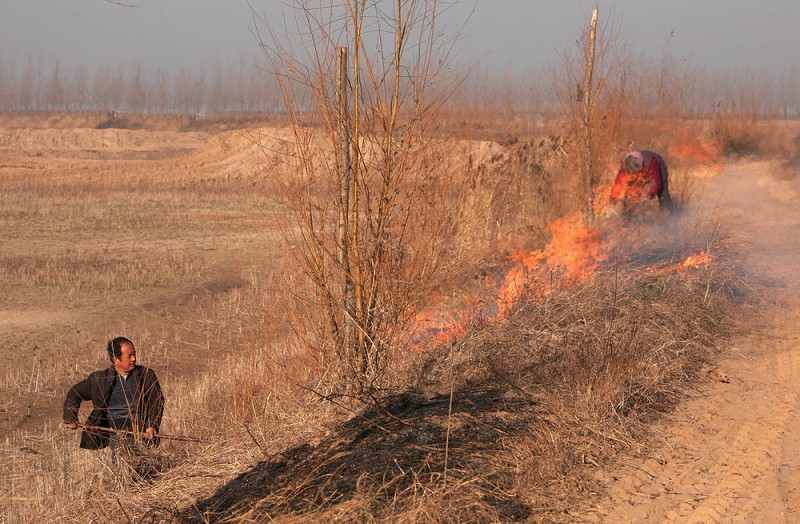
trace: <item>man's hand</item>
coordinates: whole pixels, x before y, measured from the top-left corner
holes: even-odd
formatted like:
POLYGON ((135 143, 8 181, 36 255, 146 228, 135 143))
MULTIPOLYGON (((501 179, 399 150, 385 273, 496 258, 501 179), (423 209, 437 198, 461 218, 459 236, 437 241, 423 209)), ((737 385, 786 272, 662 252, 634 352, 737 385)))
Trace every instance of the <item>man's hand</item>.
POLYGON ((155 438, 156 432, 155 428, 151 427, 145 429, 144 433, 144 437, 148 439, 152 439, 155 438))

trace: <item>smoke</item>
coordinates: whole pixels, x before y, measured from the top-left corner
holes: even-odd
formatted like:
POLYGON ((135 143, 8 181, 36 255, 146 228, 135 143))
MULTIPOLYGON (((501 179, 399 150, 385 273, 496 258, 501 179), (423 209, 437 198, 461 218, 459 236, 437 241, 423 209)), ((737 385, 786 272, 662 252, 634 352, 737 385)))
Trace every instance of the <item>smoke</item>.
POLYGON ((800 235, 796 232, 800 222, 800 212, 796 176, 790 169, 776 161, 740 161, 728 165, 724 171, 707 182, 702 189, 702 197, 694 198, 688 215, 698 220, 716 221, 729 233, 732 249, 745 276, 763 284, 798 285, 797 267, 800 263, 800 235))

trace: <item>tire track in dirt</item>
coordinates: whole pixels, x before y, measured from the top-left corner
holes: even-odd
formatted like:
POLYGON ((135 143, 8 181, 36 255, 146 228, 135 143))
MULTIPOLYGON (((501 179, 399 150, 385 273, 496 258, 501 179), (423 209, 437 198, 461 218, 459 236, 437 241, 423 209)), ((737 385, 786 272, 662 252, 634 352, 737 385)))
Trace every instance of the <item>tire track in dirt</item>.
POLYGON ((728 381, 711 381, 701 386, 700 393, 680 407, 672 418, 672 424, 660 428, 662 445, 643 458, 632 459, 615 471, 597 473, 607 488, 607 496, 584 519, 590 522, 716 523, 729 522, 796 522, 800 517, 800 444, 796 443, 800 430, 800 343, 800 309, 798 267, 800 240, 793 231, 800 222, 799 200, 789 181, 779 181, 769 176, 771 165, 764 163, 743 163, 732 166, 706 188, 706 207, 733 232, 736 255, 749 278, 767 284, 757 315, 753 315, 741 336, 734 339, 719 367, 727 374, 728 381))
POLYGON ((763 377, 775 376, 775 383, 749 384, 747 377, 738 377, 744 388, 739 405, 732 403, 729 407, 749 417, 744 422, 734 416, 730 424, 742 423, 732 442, 726 443, 724 455, 708 471, 708 485, 713 486, 706 499, 687 515, 687 522, 730 522, 750 513, 765 499, 780 505, 780 489, 777 474, 780 463, 783 437, 787 431, 797 403, 797 395, 792 391, 797 385, 798 354, 779 331, 778 326, 797 324, 796 310, 789 313, 795 318, 787 318, 784 312, 773 319, 772 332, 761 339, 766 342, 762 357, 751 371, 754 376, 763 377))

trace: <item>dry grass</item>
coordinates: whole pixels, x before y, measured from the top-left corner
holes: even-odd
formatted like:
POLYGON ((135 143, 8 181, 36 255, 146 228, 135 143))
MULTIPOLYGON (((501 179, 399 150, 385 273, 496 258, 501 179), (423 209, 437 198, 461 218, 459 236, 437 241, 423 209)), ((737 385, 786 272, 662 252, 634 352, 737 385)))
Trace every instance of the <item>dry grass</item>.
MULTIPOLYGON (((578 507, 589 494, 603 491, 591 475, 597 466, 611 462, 618 453, 646 439, 648 424, 671 410, 691 390, 703 365, 714 359, 719 338, 730 326, 725 320, 732 299, 740 295, 734 276, 725 268, 723 252, 715 252, 717 264, 698 269, 673 269, 674 263, 708 244, 718 244, 717 231, 708 231, 701 245, 697 235, 630 255, 631 263, 604 269, 589 282, 576 287, 532 294, 517 306, 506 321, 479 326, 458 342, 426 354, 407 377, 408 385, 375 404, 365 406, 345 398, 328 397, 330 407, 338 408, 339 415, 330 420, 296 389, 270 408, 297 408, 294 417, 253 419, 253 425, 267 423, 273 432, 270 440, 251 434, 250 452, 262 455, 245 470, 193 504, 160 504, 156 519, 178 522, 230 522, 275 520, 279 522, 372 521, 376 522, 571 521, 564 509, 578 507), (303 416, 304 438, 297 439, 297 421, 303 416)), ((247 442, 228 451, 235 457, 246 454, 247 442)), ((270 394, 292 390, 292 384, 275 385, 270 394)))
POLYGON ((9 256, 0 258, 0 276, 7 284, 16 285, 58 288, 66 293, 75 292, 85 289, 100 290, 128 291, 143 287, 154 286, 177 279, 191 280, 197 278, 197 269, 181 252, 167 251, 153 260, 132 258, 122 259, 111 257, 102 257, 103 253, 70 253, 68 249, 65 254, 42 257, 30 255, 9 256))
MULTIPOLYGON (((180 475, 198 451, 197 445, 162 446, 153 458, 127 473, 112 470, 107 454, 77 450, 76 433, 62 430, 59 410, 68 386, 108 363, 102 352, 105 339, 124 333, 136 340, 141 362, 157 370, 170 403, 164 426, 171 432, 207 435, 216 427, 229 428, 228 420, 244 420, 243 411, 260 407, 249 400, 262 398, 257 387, 247 391, 263 368, 251 365, 264 348, 253 343, 263 323, 257 316, 272 315, 268 301, 275 258, 264 253, 263 243, 270 234, 253 226, 268 199, 259 193, 230 184, 205 184, 176 172, 175 161, 187 152, 166 142, 148 158, 125 159, 126 146, 135 147, 142 135, 55 133, 43 122, 43 132, 21 130, 13 136, 33 147, 24 150, 7 143, 7 163, 0 174, 0 226, 4 240, 0 260, 4 330, 0 358, 0 512, 9 522, 110 521, 125 517, 114 495, 123 487, 150 505, 155 479, 173 471, 180 475), (251 368, 247 382, 230 377, 228 384, 241 388, 243 398, 232 412, 218 411, 223 420, 195 416, 197 404, 210 404, 208 392, 222 383, 212 375, 202 380, 199 373, 222 366, 251 368), (108 159, 98 159, 92 144, 102 145, 106 138, 115 151, 108 159), (108 495, 109 505, 92 509, 92 501, 108 495), (74 147, 64 139, 72 137, 80 143, 74 147), (236 359, 255 347, 242 361, 236 359)), ((202 135, 185 138, 187 145, 198 144, 202 135)), ((233 468, 244 466, 229 458, 225 462, 233 468)), ((259 413, 271 408, 263 401, 259 413)), ((131 515, 146 512, 135 506, 131 515)))
MULTIPOLYGON (((588 284, 529 295, 504 322, 478 325, 456 344, 408 357, 393 373, 394 388, 372 403, 313 394, 315 366, 287 338, 275 279, 282 278, 281 259, 264 249, 269 232, 252 228, 270 199, 232 181, 219 186, 191 186, 163 173, 151 175, 165 191, 148 189, 149 182, 125 177, 94 185, 84 182, 66 199, 59 192, 81 178, 73 172, 63 179, 20 180, 2 188, 0 218, 11 247, 0 258, 5 287, 27 297, 42 290, 60 308, 79 307, 105 296, 123 296, 126 303, 94 317, 81 317, 80 329, 49 334, 47 357, 40 361, 24 352, 0 384, 0 414, 33 405, 58 410, 65 388, 104 363, 100 348, 109 335, 133 332, 146 364, 157 369, 168 399, 165 431, 208 439, 202 444, 171 442, 114 470, 107 453, 78 450, 74 433, 62 431, 56 413, 34 429, 8 431, 0 450, 0 510, 13 522, 60 522, 349 521, 399 522, 486 521, 570 521, 565 509, 602 490, 592 476, 597 464, 606 465, 621 451, 646 438, 648 424, 670 410, 691 388, 703 363, 714 359, 715 337, 724 336, 730 299, 741 294, 721 255, 711 267, 673 271, 664 267, 717 242, 717 232, 697 226, 642 246, 620 265, 605 267, 588 284)), ((452 193, 466 199, 458 219, 466 251, 478 253, 463 263, 471 276, 498 246, 538 242, 549 219, 574 204, 556 137, 528 137, 510 142, 503 157, 470 145, 454 173, 454 186, 463 175, 466 190, 452 193)))
POLYGON ((240 114, 190 115, 177 113, 158 115, 149 114, 145 115, 130 112, 52 111, 26 112, 9 111, 0 113, 0 128, 11 129, 71 129, 78 128, 101 129, 144 129, 152 131, 200 131, 213 133, 233 129, 242 129, 268 125, 274 122, 275 118, 265 114, 245 113, 240 114))

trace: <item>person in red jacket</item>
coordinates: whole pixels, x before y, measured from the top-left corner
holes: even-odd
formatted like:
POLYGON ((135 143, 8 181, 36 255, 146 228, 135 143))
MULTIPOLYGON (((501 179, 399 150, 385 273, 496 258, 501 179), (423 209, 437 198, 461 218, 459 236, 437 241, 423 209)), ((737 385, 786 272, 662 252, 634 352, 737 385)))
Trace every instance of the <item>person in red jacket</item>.
POLYGON ((668 186, 668 169, 662 157, 653 151, 645 150, 634 150, 626 153, 621 161, 619 170, 610 193, 610 201, 612 205, 616 205, 621 201, 626 212, 630 207, 646 199, 658 198, 660 208, 673 211, 673 205, 668 186))

